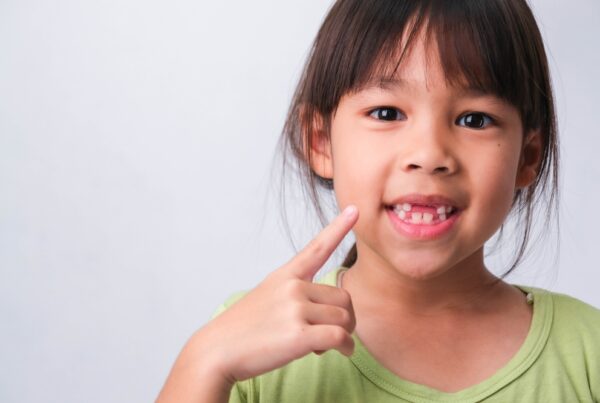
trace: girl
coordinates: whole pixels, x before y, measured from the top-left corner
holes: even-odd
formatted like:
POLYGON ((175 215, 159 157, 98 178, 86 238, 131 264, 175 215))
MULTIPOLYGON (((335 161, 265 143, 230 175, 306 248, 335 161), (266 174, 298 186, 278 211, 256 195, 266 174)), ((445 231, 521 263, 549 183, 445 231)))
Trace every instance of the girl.
POLYGON ((342 213, 297 256, 270 275, 252 291, 231 297, 221 308, 218 316, 192 336, 177 360, 158 400, 162 402, 514 402, 600 402, 600 311, 572 298, 529 287, 511 285, 491 274, 484 264, 484 243, 498 231, 511 211, 517 214, 524 236, 511 270, 516 266, 526 247, 534 206, 546 199, 550 214, 556 192, 557 144, 553 98, 543 42, 526 0, 337 0, 322 25, 292 103, 282 140, 298 163, 318 212, 318 186, 331 190, 342 213), (315 283, 313 277, 351 228, 357 240, 342 266, 315 283))

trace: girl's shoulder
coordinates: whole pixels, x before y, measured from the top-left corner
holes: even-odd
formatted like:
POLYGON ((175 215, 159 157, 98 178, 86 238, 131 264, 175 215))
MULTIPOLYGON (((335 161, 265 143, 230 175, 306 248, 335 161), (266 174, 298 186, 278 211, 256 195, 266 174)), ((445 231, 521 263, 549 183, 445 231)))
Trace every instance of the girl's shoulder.
POLYGON ((600 346, 597 342, 600 338, 600 309, 591 305, 572 296, 539 288, 522 286, 516 286, 531 295, 529 299, 534 307, 534 324, 547 328, 548 336, 561 343, 565 342, 563 346, 569 348, 574 347, 578 344, 586 349, 593 349, 600 359, 600 346))
POLYGON ((555 301, 557 314, 569 316, 578 316, 582 319, 590 319, 592 323, 599 325, 598 321, 600 321, 600 309, 576 298, 562 293, 552 293, 553 297, 555 301))
POLYGON ((570 323, 580 322, 600 326, 600 309, 574 297, 569 295, 540 288, 525 286, 516 286, 520 289, 532 295, 533 301, 547 305, 551 308, 556 319, 564 320, 570 323))

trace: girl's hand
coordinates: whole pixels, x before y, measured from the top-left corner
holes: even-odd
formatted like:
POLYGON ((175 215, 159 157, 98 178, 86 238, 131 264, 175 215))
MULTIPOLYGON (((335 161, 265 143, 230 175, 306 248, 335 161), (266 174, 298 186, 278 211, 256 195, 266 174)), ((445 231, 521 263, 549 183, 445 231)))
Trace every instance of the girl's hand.
POLYGON ((271 371, 312 352, 320 353, 334 348, 348 357, 353 352, 354 344, 351 334, 355 327, 355 316, 349 293, 341 288, 313 283, 312 278, 325 262, 357 221, 358 212, 355 206, 347 208, 296 256, 286 264, 268 275, 265 280, 240 300, 197 332, 187 344, 200 343, 204 348, 193 348, 186 346, 182 355, 189 349, 189 354, 196 352, 196 357, 186 357, 200 367, 208 363, 230 384, 271 371))

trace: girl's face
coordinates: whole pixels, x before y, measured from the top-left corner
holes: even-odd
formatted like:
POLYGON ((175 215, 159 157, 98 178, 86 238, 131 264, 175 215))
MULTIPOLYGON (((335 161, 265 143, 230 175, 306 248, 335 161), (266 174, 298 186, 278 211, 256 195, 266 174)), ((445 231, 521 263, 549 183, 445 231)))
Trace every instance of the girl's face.
POLYGON ((519 112, 511 105, 494 96, 446 84, 435 48, 427 50, 422 42, 416 44, 403 63, 395 80, 378 83, 342 97, 332 121, 331 141, 313 153, 313 167, 319 175, 333 179, 336 198, 341 209, 352 203, 359 208, 360 218, 354 229, 358 251, 357 265, 386 265, 412 278, 432 278, 461 263, 483 267, 482 245, 499 229, 510 209, 515 189, 529 185, 535 177, 540 154, 541 140, 537 131, 524 135, 519 112))

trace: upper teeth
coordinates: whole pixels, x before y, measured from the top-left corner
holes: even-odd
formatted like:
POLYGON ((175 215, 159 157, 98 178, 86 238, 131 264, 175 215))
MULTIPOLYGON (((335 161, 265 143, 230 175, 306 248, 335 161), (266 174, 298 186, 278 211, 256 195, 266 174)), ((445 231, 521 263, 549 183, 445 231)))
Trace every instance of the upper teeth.
MULTIPOLYGON (((404 204, 394 206, 394 210, 398 213, 400 213, 400 211, 408 212, 412 211, 412 204, 408 203, 402 203, 404 204)), ((437 208, 437 213, 438 215, 447 214, 451 213, 454 209, 452 206, 441 206, 437 208)))
POLYGON ((441 206, 436 209, 436 214, 429 212, 424 212, 412 211, 413 206, 409 203, 405 203, 394 206, 394 211, 401 220, 416 224, 432 224, 435 219, 442 221, 447 220, 449 214, 453 212, 454 208, 451 206, 441 206))

